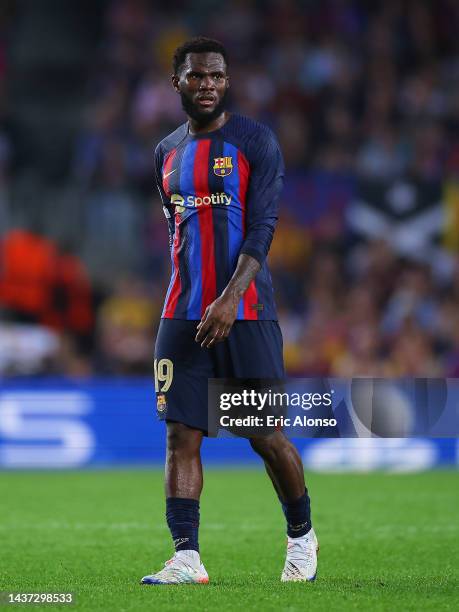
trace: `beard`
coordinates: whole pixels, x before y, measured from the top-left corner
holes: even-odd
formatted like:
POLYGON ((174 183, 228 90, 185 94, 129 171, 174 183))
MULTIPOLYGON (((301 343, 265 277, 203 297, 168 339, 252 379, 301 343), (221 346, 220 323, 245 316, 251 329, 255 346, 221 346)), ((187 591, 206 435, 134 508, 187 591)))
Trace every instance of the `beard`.
POLYGON ((222 114, 225 109, 225 107, 227 96, 226 90, 225 92, 216 106, 213 111, 209 113, 200 111, 193 102, 191 98, 184 92, 180 92, 182 107, 186 114, 197 123, 201 128, 206 126, 222 114))

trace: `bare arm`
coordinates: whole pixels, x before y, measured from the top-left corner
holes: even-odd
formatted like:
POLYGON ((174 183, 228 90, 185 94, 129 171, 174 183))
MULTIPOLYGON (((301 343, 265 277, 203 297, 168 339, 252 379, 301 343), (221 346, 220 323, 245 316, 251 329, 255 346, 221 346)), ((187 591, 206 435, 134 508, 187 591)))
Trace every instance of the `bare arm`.
POLYGON ((239 302, 252 281, 261 268, 260 264, 254 257, 244 254, 240 254, 235 272, 221 295, 211 304, 207 307, 203 316, 197 327, 198 331, 195 340, 200 343, 202 347, 210 348, 214 344, 227 338, 230 332, 232 326, 236 318, 239 302))

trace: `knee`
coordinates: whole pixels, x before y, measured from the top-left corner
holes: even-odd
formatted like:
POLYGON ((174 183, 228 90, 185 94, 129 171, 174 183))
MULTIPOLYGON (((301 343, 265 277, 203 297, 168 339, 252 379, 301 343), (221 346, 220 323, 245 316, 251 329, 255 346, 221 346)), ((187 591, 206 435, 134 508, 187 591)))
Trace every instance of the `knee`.
POLYGON ((193 454, 199 451, 202 438, 202 432, 188 427, 180 423, 169 423, 167 425, 167 449, 168 453, 173 453, 182 452, 188 454, 193 454))

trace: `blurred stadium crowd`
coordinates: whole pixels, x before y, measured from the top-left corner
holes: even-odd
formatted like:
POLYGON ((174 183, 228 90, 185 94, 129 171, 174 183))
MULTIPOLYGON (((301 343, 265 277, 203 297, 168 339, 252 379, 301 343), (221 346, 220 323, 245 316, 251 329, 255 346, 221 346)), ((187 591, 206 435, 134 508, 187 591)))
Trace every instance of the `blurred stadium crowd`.
POLYGON ((48 11, 34 12, 33 3, 8 1, 0 16, 0 371, 5 375, 63 374, 81 376, 96 374, 151 374, 154 339, 170 269, 166 224, 153 179, 153 145, 184 120, 179 99, 170 86, 172 50, 190 35, 203 34, 218 38, 227 46, 231 60, 231 108, 272 125, 280 141, 287 168, 280 218, 270 257, 288 370, 291 375, 382 376, 459 376, 459 4, 454 0, 391 0, 367 2, 357 0, 277 1, 237 0, 225 3, 210 0, 151 2, 144 0, 117 0, 88 4, 82 0, 69 18, 71 4, 46 1, 48 11))

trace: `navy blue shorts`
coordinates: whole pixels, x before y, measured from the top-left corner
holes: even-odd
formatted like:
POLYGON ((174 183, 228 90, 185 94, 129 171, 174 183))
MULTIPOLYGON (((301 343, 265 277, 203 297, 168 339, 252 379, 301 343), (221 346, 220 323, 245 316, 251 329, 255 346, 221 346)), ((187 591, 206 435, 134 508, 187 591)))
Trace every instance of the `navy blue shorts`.
POLYGON ((211 348, 202 348, 195 340, 198 321, 171 319, 162 319, 159 328, 155 348, 155 383, 157 403, 157 414, 160 419, 179 422, 204 431, 208 430, 208 378, 251 378, 284 379, 283 349, 282 334, 277 321, 235 321, 227 339, 211 348))

